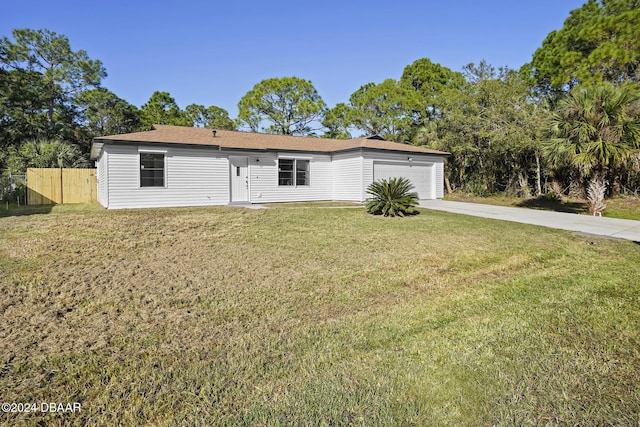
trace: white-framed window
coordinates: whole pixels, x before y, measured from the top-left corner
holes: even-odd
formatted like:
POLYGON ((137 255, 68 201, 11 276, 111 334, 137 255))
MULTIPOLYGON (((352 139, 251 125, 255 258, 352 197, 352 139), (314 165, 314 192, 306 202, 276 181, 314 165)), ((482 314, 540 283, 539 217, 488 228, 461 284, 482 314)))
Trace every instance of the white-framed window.
POLYGON ((139 151, 140 163, 140 187, 165 187, 165 153, 149 152, 139 151))
POLYGON ((278 186, 306 186, 310 185, 310 160, 296 159, 280 158, 278 161, 278 186))

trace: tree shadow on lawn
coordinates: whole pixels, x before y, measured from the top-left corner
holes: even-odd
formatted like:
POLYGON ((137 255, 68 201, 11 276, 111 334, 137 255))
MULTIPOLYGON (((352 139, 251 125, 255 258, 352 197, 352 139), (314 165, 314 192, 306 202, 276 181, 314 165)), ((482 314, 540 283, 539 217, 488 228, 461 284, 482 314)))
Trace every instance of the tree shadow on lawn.
POLYGON ((588 209, 586 202, 566 201, 547 198, 543 196, 544 197, 533 198, 521 201, 514 206, 523 207, 534 209, 547 210, 559 212, 582 214, 586 213, 588 209))
POLYGON ((54 206, 55 205, 25 205, 21 206, 9 205, 8 210, 3 204, 0 208, 0 217, 23 216, 42 214, 47 214, 51 212, 54 206))

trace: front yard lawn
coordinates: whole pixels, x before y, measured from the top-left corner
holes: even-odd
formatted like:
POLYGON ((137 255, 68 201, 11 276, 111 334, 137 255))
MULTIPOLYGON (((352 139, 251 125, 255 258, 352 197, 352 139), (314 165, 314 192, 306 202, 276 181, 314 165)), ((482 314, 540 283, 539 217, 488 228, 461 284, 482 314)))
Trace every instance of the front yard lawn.
POLYGON ((21 212, 0 217, 0 382, 2 402, 80 402, 80 413, 1 413, 0 424, 45 425, 552 425, 637 425, 640 418, 640 248, 635 243, 587 237, 539 227, 424 210, 416 217, 392 219, 367 215, 363 209, 275 206, 260 211, 233 207, 110 211, 82 204, 21 212))

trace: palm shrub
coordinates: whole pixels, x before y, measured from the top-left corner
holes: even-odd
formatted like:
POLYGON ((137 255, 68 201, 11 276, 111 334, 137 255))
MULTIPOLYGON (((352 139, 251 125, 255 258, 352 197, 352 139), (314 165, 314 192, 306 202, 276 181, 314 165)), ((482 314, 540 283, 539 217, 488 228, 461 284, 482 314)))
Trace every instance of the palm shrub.
MULTIPOLYGON (((615 86, 609 82, 595 87, 577 87, 558 103, 558 108, 552 117, 551 124, 554 137, 548 146, 549 156, 553 163, 566 162, 575 166, 593 182, 603 176, 605 191, 607 187, 606 177, 613 183, 618 179, 619 172, 629 160, 640 153, 640 96, 635 88, 628 86, 615 86)), ((603 185, 599 182, 593 186, 603 185)))
POLYGON ((374 215, 393 216, 391 217, 399 216, 414 215, 419 213, 415 208, 418 203, 418 197, 417 193, 411 191, 414 187, 408 179, 403 177, 395 177, 388 179, 384 179, 374 182, 368 187, 367 192, 371 197, 367 199, 366 208, 367 212, 374 215))
POLYGON ((603 210, 606 208, 606 204, 604 202, 606 191, 607 183, 602 175, 596 175, 590 182, 587 189, 588 213, 595 216, 600 216, 603 210))
POLYGON ((9 170, 13 173, 20 173, 24 174, 27 168, 81 168, 89 166, 89 162, 81 152, 77 145, 58 140, 50 140, 43 139, 39 140, 31 140, 26 142, 19 147, 9 147, 9 155, 6 162, 9 170))

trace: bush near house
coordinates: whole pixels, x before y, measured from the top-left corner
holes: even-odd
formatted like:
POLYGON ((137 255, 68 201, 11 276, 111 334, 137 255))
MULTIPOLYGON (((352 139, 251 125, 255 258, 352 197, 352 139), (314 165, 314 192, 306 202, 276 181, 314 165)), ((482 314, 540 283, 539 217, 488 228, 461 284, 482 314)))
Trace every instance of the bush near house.
POLYGON ((367 193, 373 196, 367 199, 366 211, 374 215, 393 216, 391 217, 399 216, 414 215, 419 212, 414 208, 418 205, 418 197, 417 193, 410 191, 414 188, 409 179, 402 177, 389 178, 374 182, 368 187, 367 193))

